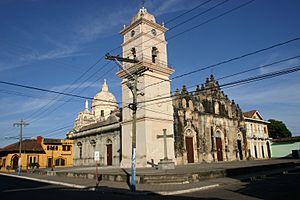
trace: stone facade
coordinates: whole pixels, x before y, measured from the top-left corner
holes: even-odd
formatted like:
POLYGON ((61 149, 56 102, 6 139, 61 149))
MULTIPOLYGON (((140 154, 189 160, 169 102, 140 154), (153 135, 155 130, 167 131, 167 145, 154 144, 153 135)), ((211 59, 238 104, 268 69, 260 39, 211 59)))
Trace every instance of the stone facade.
POLYGON ((173 101, 174 113, 175 155, 177 160, 177 164, 183 164, 197 162, 229 161, 236 160, 241 160, 245 159, 246 153, 246 146, 247 144, 244 126, 244 122, 242 112, 238 105, 234 101, 230 101, 228 97, 221 91, 217 81, 215 81, 212 75, 200 89, 198 86, 195 92, 188 92, 184 85, 181 91, 177 90, 176 94, 173 101))

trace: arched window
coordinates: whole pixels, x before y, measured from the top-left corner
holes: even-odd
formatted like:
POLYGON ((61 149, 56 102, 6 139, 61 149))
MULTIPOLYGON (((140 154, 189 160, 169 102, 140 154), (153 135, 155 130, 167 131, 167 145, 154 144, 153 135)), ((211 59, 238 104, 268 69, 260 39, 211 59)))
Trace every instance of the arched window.
POLYGON ((158 54, 158 49, 156 47, 152 47, 152 63, 155 63, 156 62, 156 58, 158 54))
POLYGON ((136 59, 136 50, 137 49, 133 48, 132 47, 131 52, 133 56, 133 59, 136 59))

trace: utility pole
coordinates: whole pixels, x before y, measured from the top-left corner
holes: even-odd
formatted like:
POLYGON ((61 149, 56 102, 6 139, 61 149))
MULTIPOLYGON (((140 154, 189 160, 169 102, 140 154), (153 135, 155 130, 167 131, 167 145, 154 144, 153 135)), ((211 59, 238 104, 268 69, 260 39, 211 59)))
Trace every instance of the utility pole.
POLYGON ((17 122, 12 125, 15 126, 20 127, 20 131, 19 144, 19 152, 18 167, 18 175, 20 175, 21 169, 21 155, 22 151, 21 153, 22 149, 22 137, 23 125, 24 127, 30 124, 28 123, 26 123, 22 118, 20 122, 17 122))
POLYGON ((129 82, 127 84, 128 88, 131 90, 133 97, 132 103, 128 104, 128 108, 132 110, 132 167, 131 172, 132 170, 131 179, 131 191, 134 192, 136 191, 136 121, 137 101, 137 96, 139 95, 143 96, 144 95, 142 92, 138 93, 137 85, 138 81, 138 77, 142 75, 144 72, 148 70, 148 68, 142 67, 138 69, 135 65, 135 69, 131 74, 125 67, 124 68, 120 62, 126 62, 135 64, 139 62, 137 59, 121 58, 123 57, 116 56, 112 56, 108 54, 106 54, 106 59, 115 61, 121 69, 122 70, 124 70, 127 75, 127 78, 129 82))

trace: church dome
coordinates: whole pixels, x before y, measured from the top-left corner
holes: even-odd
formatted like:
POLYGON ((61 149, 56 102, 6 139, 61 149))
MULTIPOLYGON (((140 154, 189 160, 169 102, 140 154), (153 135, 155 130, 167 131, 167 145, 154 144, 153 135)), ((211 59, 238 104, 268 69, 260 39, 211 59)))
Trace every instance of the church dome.
POLYGON ((98 120, 100 118, 104 118, 106 119, 111 114, 109 113, 117 108, 118 108, 117 102, 115 97, 110 91, 109 93, 107 82, 106 84, 106 80, 104 80, 104 82, 102 86, 102 90, 93 98, 92 105, 92 112, 98 120))

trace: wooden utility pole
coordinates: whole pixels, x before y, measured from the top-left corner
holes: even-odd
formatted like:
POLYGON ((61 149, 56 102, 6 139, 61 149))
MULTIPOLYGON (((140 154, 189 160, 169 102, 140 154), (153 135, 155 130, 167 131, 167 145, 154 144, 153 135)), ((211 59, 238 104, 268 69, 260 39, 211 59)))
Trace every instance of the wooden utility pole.
POLYGON ((30 124, 28 123, 26 123, 22 118, 20 122, 17 122, 12 125, 15 126, 20 127, 20 131, 19 144, 19 152, 18 167, 18 175, 20 175, 21 169, 21 155, 22 151, 21 153, 22 149, 22 137, 23 125, 24 127, 30 124))
POLYGON ((133 97, 132 103, 128 104, 128 108, 132 110, 132 164, 131 185, 131 191, 135 192, 136 190, 136 121, 137 101, 137 96, 140 95, 144 95, 142 92, 138 93, 137 85, 138 81, 138 77, 142 75, 144 72, 148 70, 148 68, 144 68, 144 67, 137 69, 136 66, 134 71, 130 73, 126 68, 124 68, 120 62, 124 62, 131 63, 135 64, 139 62, 137 59, 121 58, 123 57, 116 56, 112 56, 108 54, 107 53, 106 58, 106 59, 115 61, 119 66, 122 70, 124 70, 127 75, 128 81, 129 81, 127 85, 130 90, 131 90, 133 97))

